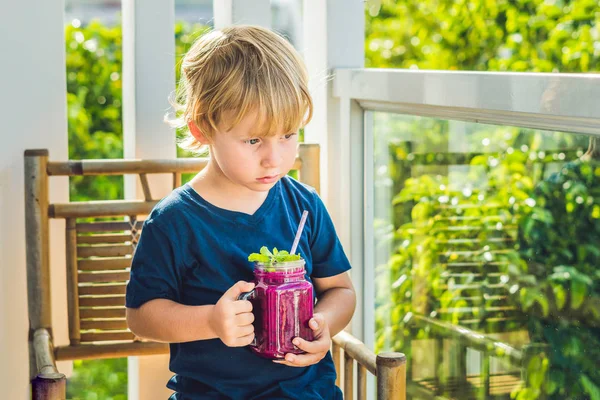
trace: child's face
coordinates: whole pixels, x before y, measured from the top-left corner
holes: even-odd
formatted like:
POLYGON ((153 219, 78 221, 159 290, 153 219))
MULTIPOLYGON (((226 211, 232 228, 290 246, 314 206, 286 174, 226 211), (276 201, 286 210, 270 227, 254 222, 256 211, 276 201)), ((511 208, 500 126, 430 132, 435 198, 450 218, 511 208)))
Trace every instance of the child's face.
POLYGON ((255 191, 268 191, 280 179, 290 171, 295 161, 297 149, 297 132, 278 132, 276 136, 258 137, 256 132, 257 118, 256 114, 250 114, 241 120, 239 124, 228 131, 220 131, 215 134, 211 144, 211 156, 223 173, 231 182, 255 191))

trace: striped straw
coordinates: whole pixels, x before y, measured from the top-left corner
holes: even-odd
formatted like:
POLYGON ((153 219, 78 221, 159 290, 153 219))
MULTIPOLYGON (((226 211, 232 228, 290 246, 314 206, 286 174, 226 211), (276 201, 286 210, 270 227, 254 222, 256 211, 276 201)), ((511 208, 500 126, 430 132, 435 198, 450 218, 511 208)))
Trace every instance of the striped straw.
POLYGON ((304 210, 298 227, 292 247, 290 253, 291 255, 295 254, 305 223, 308 215, 308 211, 304 210))

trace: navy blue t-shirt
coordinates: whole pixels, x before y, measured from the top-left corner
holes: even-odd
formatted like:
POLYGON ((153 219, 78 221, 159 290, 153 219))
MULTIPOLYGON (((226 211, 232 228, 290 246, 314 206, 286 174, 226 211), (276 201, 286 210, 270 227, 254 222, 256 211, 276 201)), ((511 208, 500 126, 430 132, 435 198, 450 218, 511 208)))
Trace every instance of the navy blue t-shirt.
MULTIPOLYGON (((306 261, 307 279, 335 276, 351 268, 337 236, 329 214, 315 190, 289 177, 284 177, 269 192, 265 201, 253 215, 218 208, 205 200, 188 184, 175 190, 156 206, 145 222, 139 243, 133 257, 130 280, 127 287, 126 304, 127 308, 137 308, 152 299, 163 298, 187 305, 202 305, 215 304, 226 291, 239 280, 253 281, 253 264, 247 261, 249 253, 258 252, 261 246, 290 250, 303 210, 309 213, 297 251, 306 261)), ((166 386, 179 393, 178 399, 304 399, 341 399, 341 392, 335 386, 336 373, 330 354, 316 365, 300 368, 281 365, 255 355, 248 347, 226 347, 219 338, 182 343, 170 343, 170 369, 176 374, 166 386)))

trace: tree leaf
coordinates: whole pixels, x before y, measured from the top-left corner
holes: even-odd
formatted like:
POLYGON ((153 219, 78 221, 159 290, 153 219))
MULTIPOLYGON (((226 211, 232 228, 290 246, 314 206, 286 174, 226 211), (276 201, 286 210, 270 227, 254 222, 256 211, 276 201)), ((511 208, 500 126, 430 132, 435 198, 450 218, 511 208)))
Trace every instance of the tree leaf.
POLYGON ((580 381, 585 390, 590 396, 590 400, 600 400, 600 389, 586 374, 582 374, 580 377, 580 381))
POLYGON ((581 281, 576 279, 571 279, 571 309, 577 309, 583 304, 587 292, 587 288, 585 284, 581 281))
POLYGON ((566 302, 566 292, 564 288, 559 284, 552 283, 552 288, 555 298, 556 302, 556 306, 558 310, 562 310, 566 302))

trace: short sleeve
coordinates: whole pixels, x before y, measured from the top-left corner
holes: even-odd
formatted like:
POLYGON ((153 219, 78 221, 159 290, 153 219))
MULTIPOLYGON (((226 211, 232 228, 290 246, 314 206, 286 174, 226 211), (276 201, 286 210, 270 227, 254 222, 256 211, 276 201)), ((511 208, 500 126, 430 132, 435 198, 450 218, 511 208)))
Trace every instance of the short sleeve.
POLYGON ((156 224, 146 221, 141 234, 140 239, 133 256, 131 267, 130 279, 127 286, 126 295, 126 308, 138 308, 149 300, 160 298, 178 301, 182 278, 182 268, 178 267, 171 241, 159 228, 156 224))
POLYGON ((314 209, 312 221, 312 234, 310 240, 310 244, 313 264, 312 277, 321 278, 334 276, 344 272, 351 268, 349 261, 343 249, 340 241, 336 233, 333 222, 324 204, 316 192, 314 194, 314 209))

